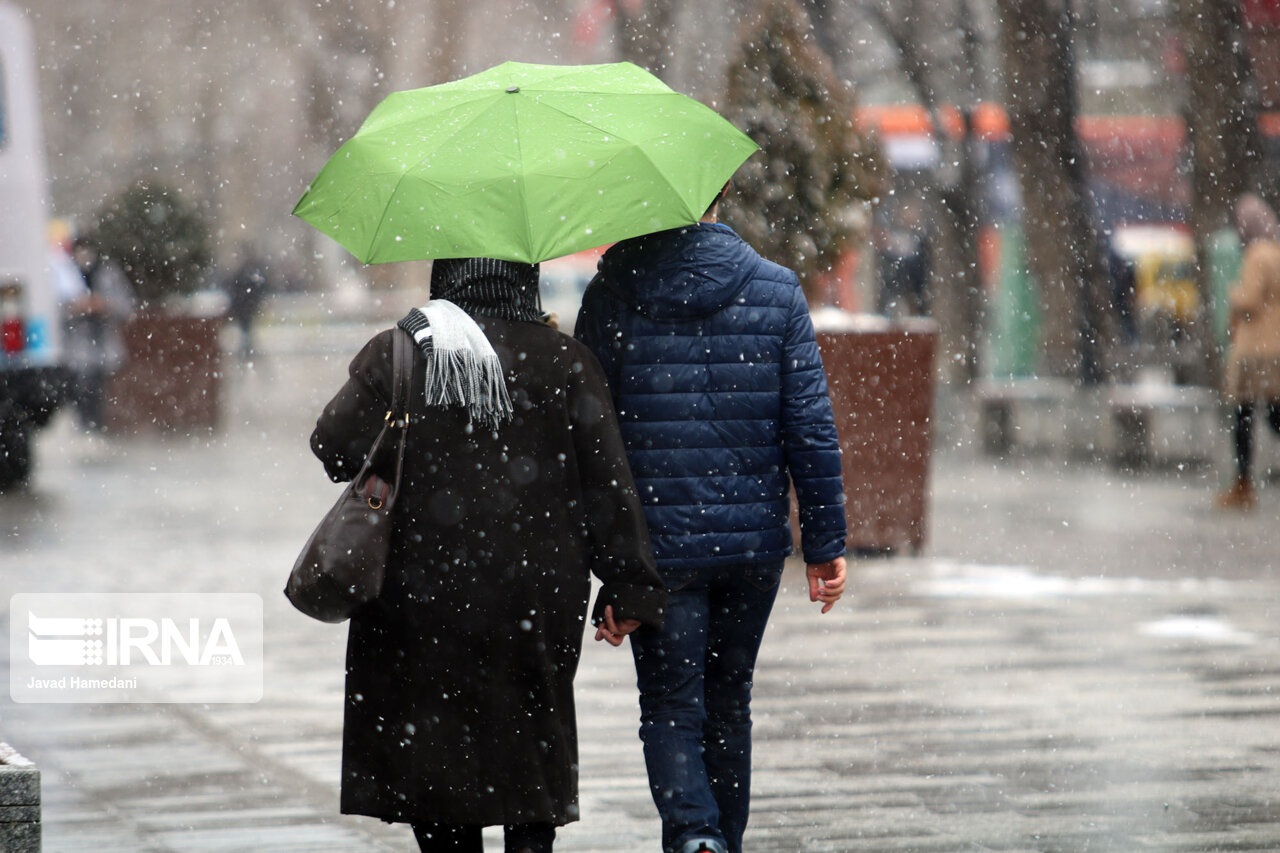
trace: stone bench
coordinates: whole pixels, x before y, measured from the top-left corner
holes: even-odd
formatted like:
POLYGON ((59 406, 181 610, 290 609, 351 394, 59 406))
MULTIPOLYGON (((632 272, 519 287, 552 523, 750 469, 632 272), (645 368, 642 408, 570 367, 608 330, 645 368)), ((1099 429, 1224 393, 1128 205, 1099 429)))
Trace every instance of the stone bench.
POLYGON ((0 741, 0 851, 7 853, 38 853, 41 849, 41 804, 40 775, 37 768, 8 745, 0 741))
POLYGON ((985 382, 978 389, 978 421, 983 448, 988 453, 1001 455, 1017 451, 1052 453, 1065 447, 1067 443, 1067 408, 1075 393, 1072 384, 1065 380, 1035 378, 985 382))
MULTIPOLYGON (((1210 464, 1229 452, 1230 434, 1224 428, 1224 408, 1213 388, 1175 385, 1165 381, 1142 381, 1130 384, 1079 387, 1066 380, 1036 378, 989 381, 980 385, 976 394, 979 436, 986 453, 998 455, 1023 452, 1110 461, 1124 467, 1164 466, 1184 463, 1196 465, 1210 464)), ((1257 471, 1262 475, 1280 465, 1280 442, 1263 420, 1265 412, 1255 427, 1257 471)))
POLYGON ((1208 387, 1182 386, 1159 383, 1138 383, 1111 387, 1107 393, 1105 403, 1113 463, 1125 467, 1139 467, 1185 463, 1197 465, 1208 464, 1218 453, 1220 443, 1230 440, 1222 431, 1221 405, 1219 395, 1208 387))

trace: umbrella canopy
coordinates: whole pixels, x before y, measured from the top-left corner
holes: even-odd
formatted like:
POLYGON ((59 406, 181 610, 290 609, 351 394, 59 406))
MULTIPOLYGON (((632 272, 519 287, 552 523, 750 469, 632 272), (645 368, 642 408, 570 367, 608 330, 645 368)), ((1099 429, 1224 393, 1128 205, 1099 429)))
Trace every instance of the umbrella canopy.
POLYGON ((508 62, 478 74, 445 84, 391 94, 373 110, 357 133, 329 159, 292 212, 337 241, 364 263, 479 256, 534 263, 630 237, 696 222, 731 175, 758 147, 711 108, 677 92, 632 63, 580 66, 554 66, 508 62))

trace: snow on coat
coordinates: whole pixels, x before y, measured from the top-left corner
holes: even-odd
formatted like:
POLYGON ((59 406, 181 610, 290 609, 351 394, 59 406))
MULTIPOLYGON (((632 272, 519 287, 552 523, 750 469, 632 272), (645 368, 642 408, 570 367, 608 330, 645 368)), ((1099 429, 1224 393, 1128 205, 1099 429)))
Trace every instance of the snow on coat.
POLYGON ((844 554, 846 531, 840 450, 826 380, 807 305, 794 272, 762 258, 726 225, 704 223, 620 242, 606 252, 583 300, 576 335, 599 356, 609 381, 660 568, 690 568, 780 560, 792 551, 788 492, 795 481, 805 561, 822 563, 844 554))
MULTIPOLYGON (((562 824, 577 819, 577 748, 573 683, 582 645, 592 571, 603 583, 595 612, 612 603, 616 617, 659 626, 665 597, 603 377, 595 357, 576 341, 541 324, 477 318, 501 358, 515 406, 515 418, 497 433, 471 426, 462 407, 423 409, 424 359, 417 353, 411 389, 416 390, 387 577, 380 598, 354 615, 349 630, 340 809, 393 821, 491 825, 539 822, 562 824)), ((392 339, 395 329, 375 336, 352 361, 348 382, 324 409, 311 440, 313 449, 334 479, 347 479, 357 471, 381 425, 390 397, 392 339)))

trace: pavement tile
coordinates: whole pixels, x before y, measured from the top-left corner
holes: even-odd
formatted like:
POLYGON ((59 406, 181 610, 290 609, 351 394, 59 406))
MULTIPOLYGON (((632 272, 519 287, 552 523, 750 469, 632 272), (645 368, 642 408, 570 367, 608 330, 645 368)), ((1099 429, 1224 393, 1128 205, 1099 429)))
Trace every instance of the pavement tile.
MULTIPOLYGON (((1280 564, 1273 531, 1280 494, 1266 487, 1254 516, 1222 516, 1210 509, 1215 471, 1127 474, 1044 459, 989 460, 952 435, 934 462, 928 550, 921 556, 856 561, 848 599, 821 618, 808 603, 798 565, 789 565, 756 675, 754 807, 746 844, 750 851, 1137 851, 1280 850, 1280 564)), ((279 591, 298 548, 336 492, 305 450, 310 424, 370 327, 330 329, 321 344, 309 330, 265 329, 271 349, 251 371, 228 367, 225 426, 216 435, 115 441, 108 451, 81 452, 66 421, 41 438, 39 481, 26 496, 0 496, 0 555, 9 593, 74 589, 252 591, 263 597, 267 662, 263 701, 255 705, 22 706, 0 698, 0 733, 43 770, 45 851, 190 852, 412 850, 407 829, 337 814, 345 630, 311 622, 293 612, 279 591)), ((657 850, 659 834, 639 748, 633 672, 627 652, 587 642, 578 681, 583 819, 558 833, 561 851, 657 850)), ((489 849, 500 848, 500 831, 487 831, 489 849)))

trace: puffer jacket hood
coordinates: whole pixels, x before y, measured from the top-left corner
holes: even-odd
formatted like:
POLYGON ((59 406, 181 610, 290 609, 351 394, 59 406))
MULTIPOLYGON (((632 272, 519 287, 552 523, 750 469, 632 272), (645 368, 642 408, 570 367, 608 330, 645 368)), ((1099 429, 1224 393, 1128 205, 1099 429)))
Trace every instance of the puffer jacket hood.
POLYGON ((658 565, 664 571, 779 562, 793 549, 789 495, 794 481, 805 562, 822 563, 844 554, 846 529, 840 448, 821 359, 806 301, 794 272, 763 258, 728 227, 704 223, 620 242, 607 252, 584 295, 575 333, 598 357, 609 385, 658 565))
POLYGON ((728 226, 716 223, 698 223, 693 225, 652 234, 617 244, 605 253, 598 265, 603 279, 614 293, 640 315, 655 321, 674 321, 705 318, 724 308, 756 275, 760 260, 754 253, 744 252, 742 239, 728 226))

